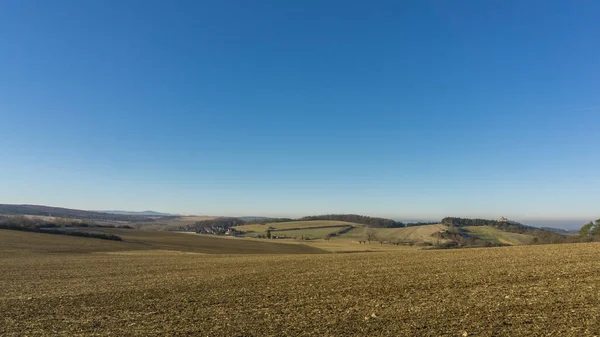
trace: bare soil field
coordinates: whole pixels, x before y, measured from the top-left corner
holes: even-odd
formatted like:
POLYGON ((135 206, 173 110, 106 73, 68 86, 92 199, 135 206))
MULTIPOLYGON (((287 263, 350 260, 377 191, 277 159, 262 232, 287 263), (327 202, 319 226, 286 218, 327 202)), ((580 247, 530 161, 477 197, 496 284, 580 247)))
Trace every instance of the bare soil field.
POLYGON ((120 251, 87 253, 42 253, 22 247, 42 244, 39 236, 70 240, 85 240, 91 244, 104 240, 25 233, 7 238, 7 230, 0 232, 0 336, 91 335, 121 336, 176 335, 223 336, 568 336, 591 336, 600 334, 600 244, 595 243, 452 250, 412 250, 376 253, 299 255, 213 255, 152 250, 120 251), (20 244, 7 244, 19 240, 20 244))
POLYGON ((107 228, 85 228, 80 230, 86 232, 114 234, 120 236, 124 241, 115 241, 73 237, 68 237, 60 235, 24 232, 0 229, 0 251, 6 254, 41 253, 81 253, 142 250, 166 250, 213 254, 298 254, 325 253, 317 248, 299 244, 291 244, 262 240, 250 240, 204 235, 191 235, 162 231, 125 229, 107 228))

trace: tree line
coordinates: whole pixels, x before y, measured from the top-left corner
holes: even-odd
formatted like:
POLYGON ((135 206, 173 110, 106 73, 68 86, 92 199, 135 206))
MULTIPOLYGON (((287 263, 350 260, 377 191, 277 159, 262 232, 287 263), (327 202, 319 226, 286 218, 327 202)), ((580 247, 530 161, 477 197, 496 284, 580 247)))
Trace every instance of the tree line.
POLYGON ((367 225, 367 226, 377 228, 391 228, 406 227, 403 223, 391 219, 353 214, 329 214, 323 215, 308 216, 297 219, 300 221, 321 220, 329 220, 350 222, 355 223, 367 225))
POLYGON ((516 222, 510 221, 503 221, 484 219, 473 219, 453 217, 447 217, 442 219, 441 223, 448 226, 455 226, 459 227, 468 226, 488 226, 498 228, 504 231, 511 232, 520 233, 522 234, 538 228, 524 225, 516 222))

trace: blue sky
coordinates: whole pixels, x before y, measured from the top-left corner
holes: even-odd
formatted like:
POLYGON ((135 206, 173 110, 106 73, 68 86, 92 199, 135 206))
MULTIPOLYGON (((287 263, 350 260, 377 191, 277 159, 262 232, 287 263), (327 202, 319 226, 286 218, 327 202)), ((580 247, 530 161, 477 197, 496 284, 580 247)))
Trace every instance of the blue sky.
POLYGON ((408 2, 300 1, 8 1, 0 2, 0 159, 0 202, 41 204, 88 209, 123 209, 218 215, 303 215, 325 213, 356 213, 399 218, 434 219, 449 216, 583 221, 600 217, 600 61, 600 2, 559 1, 416 1, 408 2))

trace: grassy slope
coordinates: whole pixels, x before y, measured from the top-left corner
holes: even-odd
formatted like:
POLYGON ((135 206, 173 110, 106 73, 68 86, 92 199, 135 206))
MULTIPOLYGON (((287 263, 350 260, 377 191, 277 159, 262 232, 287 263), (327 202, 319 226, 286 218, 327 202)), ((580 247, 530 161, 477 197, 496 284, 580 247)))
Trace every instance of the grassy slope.
MULTIPOLYGON (((299 237, 303 235, 311 237, 323 237, 328 233, 337 232, 343 228, 331 228, 311 229, 314 227, 323 227, 339 225, 354 225, 356 228, 346 233, 332 239, 338 241, 356 241, 365 239, 367 228, 365 225, 339 221, 326 221, 318 220, 316 221, 299 221, 280 223, 274 223, 263 225, 247 225, 235 227, 240 230, 247 231, 247 236, 255 236, 259 234, 265 234, 268 227, 273 227, 276 231, 271 233, 274 235, 282 234, 292 237, 299 237), (287 228, 311 228, 305 230, 283 231, 287 228)), ((445 225, 437 224, 400 228, 373 228, 378 237, 387 242, 401 241, 402 242, 427 242, 434 243, 437 239, 435 234, 440 231, 447 229, 445 225)), ((341 251, 371 250, 365 246, 358 246, 352 245, 352 247, 346 245, 341 251)))
POLYGON ((49 335, 112 335, 291 336, 506 336, 591 336, 600 333, 600 265, 597 258, 600 254, 600 243, 581 244, 357 254, 293 255, 256 256, 252 255, 225 256, 142 252, 129 255, 111 254, 27 254, 20 256, 7 256, 1 251, 6 241, 0 244, 0 336, 49 335))
POLYGON ((323 253, 323 251, 313 247, 302 245, 274 242, 258 241, 202 235, 192 235, 159 231, 122 229, 88 229, 84 231, 115 234, 123 238, 124 242, 118 242, 88 238, 82 238, 58 235, 4 230, 0 230, 0 250, 9 251, 27 251, 39 253, 68 252, 82 253, 108 251, 145 250, 170 250, 188 252, 216 254, 286 254, 323 253))
MULTIPOLYGON (((447 227, 440 224, 430 225, 398 228, 377 228, 373 229, 376 233, 378 238, 381 238, 385 241, 392 242, 396 240, 404 242, 434 242, 437 240, 434 234, 447 228, 447 227)), ((340 239, 364 240, 367 229, 366 227, 359 227, 341 236, 340 239)))
POLYGON ((521 234, 517 233, 506 232, 496 228, 488 226, 467 226, 463 228, 468 232, 483 240, 505 244, 514 245, 530 244, 534 237, 530 235, 521 234))

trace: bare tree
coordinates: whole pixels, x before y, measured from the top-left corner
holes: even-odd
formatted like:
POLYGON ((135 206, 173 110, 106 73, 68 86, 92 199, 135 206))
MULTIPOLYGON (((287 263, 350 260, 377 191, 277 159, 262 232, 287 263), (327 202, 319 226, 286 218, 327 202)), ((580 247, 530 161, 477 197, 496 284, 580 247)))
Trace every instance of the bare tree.
POLYGON ((366 232, 366 239, 368 242, 369 244, 373 239, 373 241, 377 240, 377 235, 375 230, 371 228, 368 228, 366 232))

